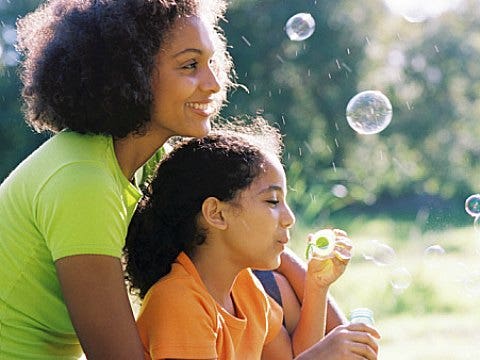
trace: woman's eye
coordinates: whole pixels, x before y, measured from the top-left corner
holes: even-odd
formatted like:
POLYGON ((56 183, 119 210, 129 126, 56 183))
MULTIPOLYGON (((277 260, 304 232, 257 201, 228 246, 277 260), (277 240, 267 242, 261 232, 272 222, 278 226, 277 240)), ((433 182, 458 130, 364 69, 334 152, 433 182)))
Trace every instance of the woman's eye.
POLYGON ((198 62, 194 61, 191 62, 187 64, 182 67, 184 69, 196 69, 196 68, 198 64, 198 62))
POLYGON ((272 205, 276 205, 280 202, 277 200, 267 200, 267 204, 268 203, 272 205))

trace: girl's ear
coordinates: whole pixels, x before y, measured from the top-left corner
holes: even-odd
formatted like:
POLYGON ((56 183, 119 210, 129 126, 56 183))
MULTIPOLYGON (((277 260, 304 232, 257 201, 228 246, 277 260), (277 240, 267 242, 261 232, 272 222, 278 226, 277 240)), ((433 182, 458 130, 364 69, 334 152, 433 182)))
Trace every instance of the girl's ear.
POLYGON ((214 197, 210 197, 205 199, 202 205, 202 214, 206 222, 211 226, 216 228, 220 230, 225 230, 227 227, 227 223, 224 216, 223 212, 224 212, 226 208, 226 204, 214 197))

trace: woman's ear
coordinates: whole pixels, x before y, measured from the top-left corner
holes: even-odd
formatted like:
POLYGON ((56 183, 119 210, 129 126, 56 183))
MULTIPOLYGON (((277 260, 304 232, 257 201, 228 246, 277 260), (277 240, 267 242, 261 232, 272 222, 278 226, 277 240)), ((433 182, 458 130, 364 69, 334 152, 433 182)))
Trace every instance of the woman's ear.
POLYGON ((205 199, 202 205, 202 214, 206 222, 211 226, 216 228, 220 230, 225 230, 227 227, 227 223, 224 216, 224 212, 226 208, 226 204, 214 197, 210 197, 205 199))

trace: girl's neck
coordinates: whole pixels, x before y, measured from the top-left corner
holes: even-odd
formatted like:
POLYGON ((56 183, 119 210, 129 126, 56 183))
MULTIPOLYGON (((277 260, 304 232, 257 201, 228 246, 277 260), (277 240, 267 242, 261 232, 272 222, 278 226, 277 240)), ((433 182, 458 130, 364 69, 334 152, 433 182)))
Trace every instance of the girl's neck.
MULTIPOLYGON (((192 259, 199 274, 208 291, 215 301, 227 311, 231 314, 235 316, 235 305, 231 296, 233 285, 237 276, 242 269, 235 268, 220 254, 212 254, 212 252, 206 251, 196 251, 192 259), (215 258, 215 262, 211 260, 215 258)), ((208 245, 204 244, 198 248, 208 247, 208 245)))

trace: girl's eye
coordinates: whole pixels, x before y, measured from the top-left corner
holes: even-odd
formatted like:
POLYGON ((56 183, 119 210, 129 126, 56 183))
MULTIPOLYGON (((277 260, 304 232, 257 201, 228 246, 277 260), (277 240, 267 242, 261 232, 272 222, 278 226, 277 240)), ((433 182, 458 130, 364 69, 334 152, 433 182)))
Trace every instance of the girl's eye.
POLYGON ((280 202, 277 200, 267 200, 267 204, 268 203, 274 206, 278 204, 280 202))

